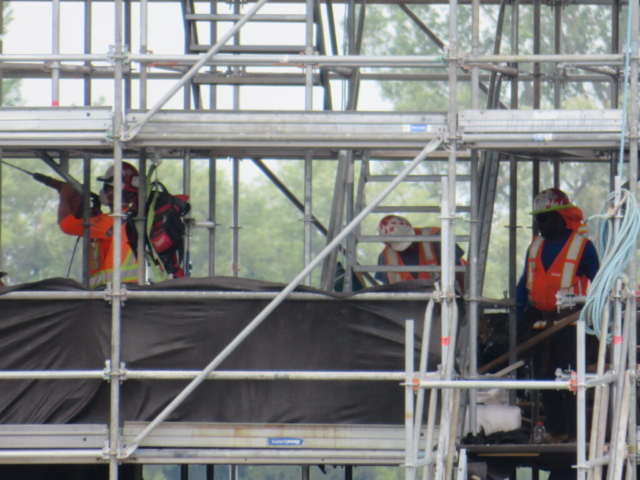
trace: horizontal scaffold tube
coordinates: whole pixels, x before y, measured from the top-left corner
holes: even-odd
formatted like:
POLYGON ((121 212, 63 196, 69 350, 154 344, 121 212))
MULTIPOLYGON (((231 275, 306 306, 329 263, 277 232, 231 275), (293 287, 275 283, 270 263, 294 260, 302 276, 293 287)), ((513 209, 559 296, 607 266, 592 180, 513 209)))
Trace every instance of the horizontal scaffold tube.
POLYGON ((461 134, 461 141, 464 143, 470 143, 486 141, 517 142, 534 142, 543 145, 547 143, 566 141, 578 141, 586 143, 608 141, 620 141, 620 133, 595 133, 591 132, 579 133, 555 133, 551 132, 547 133, 517 133, 504 132, 500 133, 476 134, 461 134))
POLYGON ((446 388, 461 389, 484 388, 522 389, 555 390, 566 390, 574 386, 570 381, 538 380, 527 381, 507 380, 421 380, 419 384, 420 388, 446 388))
POLYGON ((282 449, 271 448, 267 449, 195 449, 183 450, 179 453, 171 449, 153 449, 143 448, 132 455, 131 460, 145 461, 143 463, 152 463, 155 459, 155 463, 184 463, 184 457, 201 460, 215 460, 219 459, 238 460, 260 460, 264 463, 268 459, 270 463, 277 463, 278 458, 286 461, 292 459, 300 461, 305 459, 321 463, 326 459, 339 459, 343 461, 351 459, 355 462, 365 460, 389 460, 402 461, 404 457, 404 450, 365 450, 311 449, 286 448, 282 449))
MULTIPOLYGON (((442 56, 430 55, 391 55, 387 56, 353 55, 338 56, 322 55, 243 55, 239 61, 249 64, 262 65, 297 66, 304 64, 328 66, 356 66, 408 64, 424 65, 429 64, 442 67, 446 66, 447 59, 442 56)), ((463 59, 463 65, 503 63, 529 63, 600 62, 606 64, 622 64, 624 57, 620 54, 596 54, 590 55, 552 54, 532 55, 490 55, 468 56, 463 59)), ((201 59, 201 55, 170 55, 132 54, 128 56, 128 60, 135 63, 174 62, 179 62, 187 64, 194 63, 201 59)), ((213 57, 208 63, 214 63, 229 64, 234 61, 228 56, 218 55, 213 57)))
MULTIPOLYGON (((214 380, 297 380, 336 381, 395 381, 400 382, 404 380, 405 372, 339 372, 289 371, 276 372, 272 371, 213 371, 206 378, 214 380)), ((201 371, 145 371, 123 370, 124 379, 146 379, 169 380, 194 379, 201 371)))
MULTIPOLYGON (((295 66, 310 65, 326 67, 339 66, 365 67, 370 66, 405 66, 445 68, 447 61, 445 57, 433 55, 391 55, 387 56, 353 55, 340 56, 320 55, 244 55, 236 58, 226 55, 215 55, 205 64, 215 65, 295 66)), ((554 63, 577 62, 598 62, 606 66, 622 64, 623 58, 622 54, 599 54, 589 55, 548 54, 544 55, 482 55, 465 57, 462 61, 464 65, 476 65, 502 63, 554 63)), ((111 64, 113 59, 109 54, 1 54, 0 62, 102 62, 111 64)), ((127 60, 134 63, 150 64, 157 63, 179 63, 185 65, 195 64, 202 59, 202 55, 172 55, 132 54, 127 56, 127 60)))
POLYGON ((4 463, 9 463, 12 459, 21 463, 34 463, 35 458, 41 463, 57 463, 74 463, 74 459, 92 459, 99 460, 103 459, 103 450, 99 449, 76 449, 72 450, 56 449, 47 450, 43 449, 21 450, 15 449, 9 450, 3 448, 0 452, 0 461, 4 463))
POLYGON ((23 371, 0 371, 0 380, 20 380, 27 379, 31 380, 36 379, 50 380, 69 379, 105 379, 105 372, 101 370, 73 371, 55 370, 50 371, 42 370, 37 371, 33 370, 23 371))
MULTIPOLYGON (((270 300, 276 297, 280 292, 256 292, 202 291, 126 291, 125 299, 160 299, 180 301, 205 300, 270 300)), ((18 291, 5 294, 0 297, 0 301, 25 300, 109 300, 112 299, 107 291, 53 292, 44 291, 40 292, 22 292, 18 291)), ((347 297, 348 301, 403 301, 407 300, 422 301, 429 301, 433 294, 422 292, 373 292, 369 293, 363 293, 347 297)), ((318 293, 293 292, 288 295, 287 300, 306 301, 337 301, 339 297, 318 293)))

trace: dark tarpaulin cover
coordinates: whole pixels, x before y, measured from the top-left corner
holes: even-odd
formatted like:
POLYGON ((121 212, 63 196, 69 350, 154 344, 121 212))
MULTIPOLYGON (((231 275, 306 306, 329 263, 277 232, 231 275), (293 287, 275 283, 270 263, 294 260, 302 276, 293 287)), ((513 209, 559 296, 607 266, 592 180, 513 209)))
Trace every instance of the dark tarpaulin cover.
MULTIPOLYGON (((405 319, 416 319, 416 352, 419 347, 426 301, 351 301, 348 295, 340 294, 327 301, 285 300, 222 364, 217 370, 307 371, 404 371, 405 319)), ((346 423, 403 424, 404 391, 397 381, 213 381, 201 384, 170 417, 168 421, 243 422, 268 423, 346 423)), ((131 370, 202 370, 270 302, 263 300, 167 300, 128 299, 122 310, 122 360, 131 370)), ((111 304, 100 300, 3 300, 0 296, 0 370, 82 370, 103 369, 110 354, 111 304)), ((6 380, 0 389, 0 423, 15 424, 78 423, 108 423, 109 383, 102 380, 6 380)), ((127 421, 150 421, 187 385, 187 381, 127 380, 122 383, 122 420, 127 421)), ((216 277, 178 279, 144 287, 128 286, 131 290, 186 291, 280 291, 284 285, 239 278, 216 277)), ((16 291, 63 291, 86 290, 82 285, 68 279, 53 279, 0 289, 0 294, 16 291)), ((432 291, 431 282, 417 280, 384 287, 385 291, 432 291)), ((439 363, 440 324, 434 321, 430 342, 430 370, 439 363)), ((328 294, 301 286, 299 290, 328 294)))

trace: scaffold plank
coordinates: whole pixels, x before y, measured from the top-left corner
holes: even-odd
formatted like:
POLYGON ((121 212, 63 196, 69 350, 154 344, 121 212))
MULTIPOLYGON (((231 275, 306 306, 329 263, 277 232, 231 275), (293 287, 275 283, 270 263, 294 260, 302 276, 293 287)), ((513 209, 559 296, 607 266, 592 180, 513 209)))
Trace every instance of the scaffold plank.
POLYGON ((72 425, 49 425, 0 425, 0 449, 45 448, 87 448, 94 449, 103 447, 108 437, 108 430, 106 425, 94 424, 72 425))
MULTIPOLYGON (((144 441, 142 447, 211 448, 260 448, 275 449, 279 448, 300 449, 368 450, 400 450, 404 448, 405 434, 404 427, 400 425, 341 425, 267 424, 185 423, 172 422, 159 425, 144 441)), ((123 435, 128 442, 136 437, 148 424, 147 422, 126 422, 123 429, 123 435)))
POLYGON ((459 126, 463 133, 476 133, 480 134, 497 133, 575 133, 600 132, 620 133, 622 128, 622 110, 606 110, 463 110, 458 114, 459 126))

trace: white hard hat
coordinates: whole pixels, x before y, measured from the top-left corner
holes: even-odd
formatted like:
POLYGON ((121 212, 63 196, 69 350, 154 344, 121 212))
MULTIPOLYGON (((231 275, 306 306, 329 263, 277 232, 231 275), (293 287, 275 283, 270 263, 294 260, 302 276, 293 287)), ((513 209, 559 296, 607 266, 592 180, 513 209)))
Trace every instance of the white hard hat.
MULTIPOLYGON (((378 234, 382 236, 415 236, 415 232, 410 222, 406 218, 395 215, 388 215, 381 220, 378 225, 378 234)), ((408 241, 406 242, 385 242, 389 247, 396 251, 404 251, 414 242, 408 241)))
POLYGON ((533 204, 533 210, 531 213, 534 215, 547 212, 560 210, 574 206, 569 200, 569 198, 565 192, 557 188, 549 188, 538 193, 535 198, 533 204))

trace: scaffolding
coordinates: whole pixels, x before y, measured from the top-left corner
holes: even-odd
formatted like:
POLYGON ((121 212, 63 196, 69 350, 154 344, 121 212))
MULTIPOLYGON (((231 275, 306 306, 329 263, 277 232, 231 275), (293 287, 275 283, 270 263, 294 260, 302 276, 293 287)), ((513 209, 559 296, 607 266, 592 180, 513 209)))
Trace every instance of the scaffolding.
MULTIPOLYGON (((70 182, 69 159, 83 159, 85 177, 75 184, 88 195, 91 160, 106 157, 115 160, 114 243, 121 243, 121 172, 123 160, 137 160, 142 177, 154 155, 183 161, 185 194, 190 194, 190 165, 195 158, 209 161, 209 216, 192 224, 208 230, 208 276, 216 275, 216 159, 231 158, 233 187, 231 274, 239 277, 239 160, 250 158, 304 215, 304 269, 278 294, 224 292, 128 291, 116 266, 111 287, 101 292, 15 292, 2 295, 0 302, 29 299, 86 299, 112 303, 110 360, 103 371, 0 371, 0 380, 90 378, 110 380, 111 407, 109 425, 0 425, 0 463, 106 463, 112 480, 116 480, 120 463, 266 463, 308 465, 317 463, 403 465, 410 480, 424 467, 423 478, 451 479, 453 474, 466 475, 467 451, 458 445, 463 407, 468 403, 470 429, 476 432, 476 391, 482 388, 575 390, 578 400, 578 433, 575 464, 579 479, 599 480, 606 465, 608 480, 636 477, 636 301, 637 267, 634 255, 628 266, 628 287, 619 282, 610 295, 615 318, 606 319, 596 375, 585 372, 585 321, 578 320, 578 364, 575 374, 562 373, 556 381, 526 381, 489 378, 478 371, 476 340, 500 163, 510 167, 509 285, 516 284, 517 170, 519 160, 533 163, 533 194, 540 189, 540 160, 554 161, 554 185, 559 186, 561 161, 606 161, 612 164, 611 184, 619 195, 623 181, 638 178, 638 12, 628 4, 628 42, 620 40, 621 1, 545 2, 540 0, 419 2, 378 2, 400 8, 443 52, 436 55, 362 55, 367 2, 300 2, 177 2, 185 32, 182 53, 149 51, 148 30, 154 25, 153 6, 173 2, 71 1, 50 0, 52 39, 47 51, 32 53, 17 51, 0 54, 0 79, 38 79, 51 87, 51 105, 0 108, 0 147, 3 158, 39 158, 70 182), (216 369, 283 301, 320 297, 294 291, 299 284, 311 285, 311 271, 322 266, 320 289, 332 290, 338 252, 345 254, 345 290, 350 291, 352 274, 393 271, 395 267, 361 264, 357 245, 395 238, 364 235, 359 226, 371 213, 437 212, 441 223, 441 234, 417 239, 441 241, 441 267, 414 267, 415 271, 438 271, 439 287, 433 294, 367 293, 361 298, 427 301, 423 341, 430 337, 434 302, 441 304, 442 362, 440 371, 426 371, 427 343, 422 344, 419 368, 408 352, 404 372, 223 372, 216 369), (284 425, 241 425, 245 437, 238 439, 236 426, 164 423, 165 419, 201 382, 219 379, 283 380, 376 380, 402 383, 405 390, 405 426, 284 425), (155 296, 180 300, 219 296, 230 299, 257 298, 269 300, 267 307, 202 371, 132 371, 121 363, 121 316, 128 300, 155 296), (357 109, 364 81, 445 82, 448 86, 447 112, 370 112, 357 109), (611 10, 611 52, 597 55, 562 52, 562 12, 568 3, 611 10), (152 422, 123 424, 120 415, 121 382, 131 379, 187 379, 191 382, 152 422), (609 84, 612 99, 606 110, 562 110, 562 86, 573 81, 609 84), (312 210, 313 165, 318 160, 333 160, 337 164, 330 223, 322 226, 312 210), (251 86, 274 88, 274 97, 302 89, 302 108, 264 110, 244 109, 242 91, 251 86), (428 185, 439 192, 437 205, 385 206, 383 200, 405 181, 428 185), (301 202, 263 162, 262 158, 297 159, 304 161, 304 197, 301 202), (83 5, 83 53, 62 53, 64 3, 83 5), (292 45, 246 44, 241 33, 251 25, 290 28, 297 36, 292 45), (415 3, 448 5, 448 40, 441 41, 410 7, 415 3), (114 30, 109 52, 94 52, 95 4, 112 8, 114 30), (480 52, 481 6, 496 5, 498 13, 493 54, 480 52), (525 4, 533 7, 533 54, 519 54, 519 9, 525 4), (468 329, 460 332, 454 275, 464 269, 467 279, 468 329), (554 53, 541 53, 541 7, 554 11, 554 53), (458 13, 467 5, 471 6, 472 52, 461 51, 458 13), (275 436, 310 439, 305 449, 256 447, 275 436), (82 79, 83 107, 64 102, 61 88, 72 79, 82 79), (388 159, 402 161, 401 173, 378 177, 368 169, 371 162, 388 159), (107 79, 113 91, 111 106, 92 106, 93 88, 107 79), (463 336, 469 338, 465 372, 455 371, 455 344, 463 336), (524 81, 533 83, 533 110, 518 109, 519 87, 524 81), (586 390, 596 389, 591 438, 587 447, 586 390), (455 243, 469 241, 467 269, 455 265, 455 243), (435 175, 416 175, 415 168, 435 158, 445 166, 435 175), (311 243, 313 227, 327 237, 323 251, 313 258, 311 243), (553 88, 553 109, 541 110, 541 84, 548 83, 553 88), (457 92, 462 82, 470 85, 471 108, 461 108, 457 92), (340 52, 335 8, 345 11, 343 47, 340 52), (388 183, 372 201, 365 193, 367 182, 388 183), (605 358, 608 323, 617 341, 609 359, 605 358), (510 28, 511 48, 507 55, 500 48, 504 28, 510 28), (469 215, 469 235, 460 235, 459 214, 469 215), (470 182, 467 204, 462 206, 459 182, 470 182), (628 164, 627 176, 613 170, 619 157, 628 164), (431 393, 426 425, 422 425, 426 389, 431 393), (355 194, 353 189, 357 161, 362 168, 355 194), (630 101, 619 106, 620 83, 630 101), (335 97, 341 87, 344 100, 338 109, 335 97), (460 174, 457 165, 468 163, 468 174, 460 174), (182 91, 182 108, 176 107, 175 96, 182 91), (509 109, 500 95, 509 90, 509 109), (279 8, 262 14, 265 3, 279 8), (481 92, 486 94, 487 104, 480 105, 481 92)), ((509 364, 516 367, 515 316, 511 308, 509 364)), ((406 350, 413 353, 413 323, 407 322, 406 350)), ((83 236, 84 265, 88 265, 89 231, 83 236)), ((114 249, 114 265, 120 265, 120 250, 114 249)), ((629 192, 636 197, 636 181, 630 181, 629 192)), ((139 278, 147 278, 144 264, 139 265, 139 278)), ((528 447, 541 452, 553 446, 528 447)))

